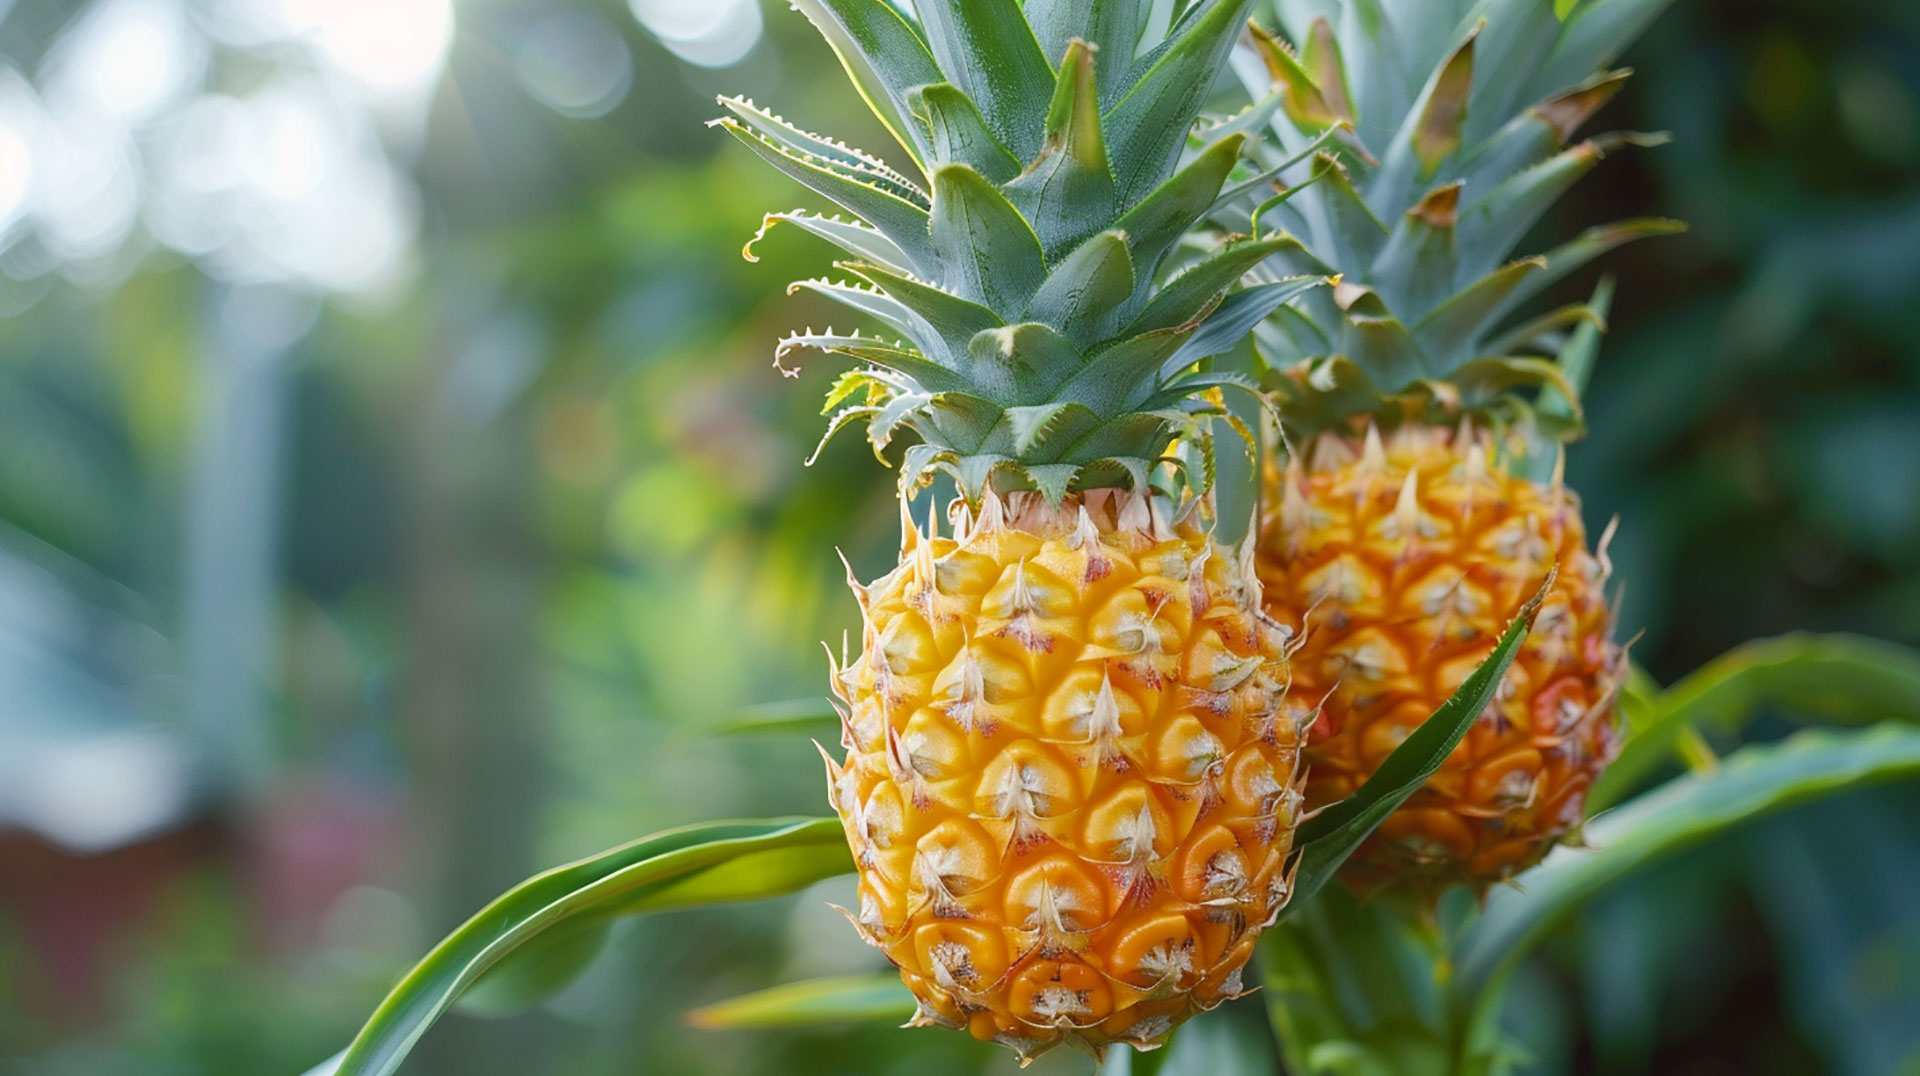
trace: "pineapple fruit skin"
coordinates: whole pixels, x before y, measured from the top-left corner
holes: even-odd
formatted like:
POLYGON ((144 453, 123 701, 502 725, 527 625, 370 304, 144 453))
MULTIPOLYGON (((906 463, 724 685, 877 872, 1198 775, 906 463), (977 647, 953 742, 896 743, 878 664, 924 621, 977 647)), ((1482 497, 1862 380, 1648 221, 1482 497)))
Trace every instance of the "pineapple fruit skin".
POLYGON ((1324 702, 1305 736, 1309 811, 1352 795, 1400 741, 1445 701, 1491 649, 1510 620, 1558 567, 1536 623, 1495 696, 1441 768, 1361 846, 1342 869, 1341 878, 1362 894, 1401 885, 1430 900, 1456 884, 1483 890, 1536 863, 1554 843, 1578 829, 1588 787, 1618 751, 1617 696, 1627 668, 1603 588, 1610 573, 1603 546, 1590 551, 1576 497, 1562 486, 1508 474, 1496 463, 1490 435, 1408 423, 1383 440, 1371 425, 1363 438, 1321 433, 1285 473, 1270 473, 1269 503, 1279 505, 1263 525, 1257 563, 1270 616, 1305 629, 1293 666, 1296 693, 1324 702))
POLYGON ((831 795, 859 867, 857 929, 897 966, 920 1005, 914 1023, 953 1026, 1014 1047, 1024 1059, 1064 1043, 1098 1054, 1113 1041, 1155 1047, 1181 1019, 1243 993, 1240 973, 1261 930, 1275 919, 1289 893, 1288 856, 1302 804, 1299 740, 1304 716, 1288 706, 1288 634, 1262 614, 1255 575, 1189 519, 1171 520, 1166 500, 1101 489, 1051 509, 1035 494, 989 495, 976 514, 956 508, 957 539, 907 532, 900 566, 868 587, 854 586, 865 619, 862 654, 833 678, 844 714, 845 764, 828 761, 831 795))

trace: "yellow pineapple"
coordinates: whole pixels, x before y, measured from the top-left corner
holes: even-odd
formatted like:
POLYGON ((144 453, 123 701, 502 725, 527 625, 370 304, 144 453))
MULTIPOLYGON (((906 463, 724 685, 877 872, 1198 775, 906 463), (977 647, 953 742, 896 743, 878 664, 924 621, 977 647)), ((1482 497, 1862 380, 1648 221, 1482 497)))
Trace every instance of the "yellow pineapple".
POLYGON ((918 1022, 952 1025, 1031 1053, 1062 1040, 1096 1048, 1114 1040, 1153 1046, 1183 1017, 1241 993, 1240 973, 1259 931, 1276 917, 1288 897, 1287 859, 1299 813, 1297 719, 1279 707, 1287 675, 1278 630, 1261 616, 1252 578, 1164 499, 1099 489, 1057 508, 1036 493, 988 494, 978 514, 962 511, 953 538, 911 529, 899 568, 858 592, 866 622, 863 654, 835 678, 845 710, 846 765, 829 762, 834 805, 846 824, 861 872, 857 926, 896 963, 922 1005, 918 1022))
POLYGON ((1483 887, 1530 865, 1582 820, 1584 791, 1614 752, 1615 697, 1625 667, 1604 594, 1604 555, 1590 552, 1576 499, 1558 482, 1559 444, 1581 432, 1577 402, 1609 293, 1531 317, 1513 315, 1539 291, 1621 242, 1675 230, 1671 221, 1638 220, 1596 228, 1542 255, 1513 259, 1513 249, 1558 196, 1616 146, 1659 139, 1623 133, 1574 141, 1577 130, 1620 89, 1628 72, 1600 70, 1661 7, 1615 0, 1392 3, 1370 20, 1335 0, 1278 0, 1282 37, 1257 30, 1238 66, 1250 89, 1270 106, 1273 130, 1259 151, 1283 168, 1275 197, 1238 207, 1238 222, 1280 226, 1290 239, 1264 271, 1339 274, 1338 286, 1304 295, 1264 323, 1256 334, 1283 429, 1301 454, 1272 462, 1259 561, 1270 613, 1306 631, 1295 664, 1297 690, 1326 697, 1307 741, 1310 810, 1348 795, 1492 648, 1503 627, 1557 566, 1559 575, 1535 631, 1492 704, 1443 768, 1346 863, 1342 876, 1364 890, 1402 881, 1427 894, 1461 882, 1483 887))
POLYGON ((1263 615, 1250 555, 1214 543, 1184 444, 1223 379, 1198 368, 1307 283, 1280 281, 1239 288, 1244 273, 1277 250, 1275 242, 1195 232, 1230 184, 1245 185, 1241 134, 1219 129, 1189 145, 1200 105, 1246 19, 1251 0, 1206 0, 1167 22, 1103 0, 920 0, 911 19, 882 0, 800 0, 913 165, 905 171, 732 98, 720 123, 761 156, 859 218, 773 214, 843 248, 845 280, 801 281, 901 338, 826 330, 787 337, 775 360, 809 349, 855 359, 829 395, 830 431, 861 421, 876 453, 899 451, 903 499, 942 474, 958 489, 949 536, 908 528, 898 567, 857 593, 864 615, 860 654, 836 672, 846 762, 829 762, 833 798, 861 872, 856 927, 894 962, 920 1002, 918 1022, 958 1026, 1031 1055, 1065 1042, 1097 1054, 1112 1041, 1157 1046, 1181 1018, 1241 992, 1240 969, 1288 897, 1286 862, 1300 813, 1297 742, 1302 715, 1286 704, 1288 634, 1263 615))

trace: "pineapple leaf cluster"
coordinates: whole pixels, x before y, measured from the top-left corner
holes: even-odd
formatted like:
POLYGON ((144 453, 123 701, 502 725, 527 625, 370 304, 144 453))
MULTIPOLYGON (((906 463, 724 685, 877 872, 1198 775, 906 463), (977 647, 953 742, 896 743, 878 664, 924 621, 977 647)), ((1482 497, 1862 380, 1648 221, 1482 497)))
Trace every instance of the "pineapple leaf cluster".
POLYGON ((1280 249, 1275 241, 1219 235, 1196 256, 1183 243, 1223 198, 1260 179, 1242 162, 1246 133, 1226 123, 1194 137, 1202 106, 1252 8, 1252 0, 1205 0, 1187 5, 1131 0, 921 0, 911 18, 883 0, 800 0, 796 5, 826 37, 871 108, 896 136, 911 166, 897 170, 878 157, 804 131, 745 99, 721 98, 727 114, 714 121, 776 167, 845 210, 853 220, 798 211, 770 214, 762 228, 787 221, 841 248, 838 277, 799 281, 889 332, 807 331, 783 339, 775 362, 802 351, 830 352, 855 361, 828 395, 829 434, 862 422, 877 454, 901 442, 903 490, 946 471, 973 502, 989 488, 1038 490, 1056 503, 1069 493, 1105 487, 1146 488, 1173 441, 1231 378, 1195 369, 1196 362, 1235 344, 1268 312, 1318 281, 1280 279, 1235 292, 1244 274, 1280 249), (1178 248, 1185 265, 1174 280, 1164 271, 1178 248))
POLYGON ((1278 226, 1287 238, 1268 265, 1284 273, 1340 274, 1339 286, 1302 295, 1258 328, 1257 337, 1291 431, 1348 430, 1357 415, 1444 421, 1463 413, 1499 421, 1530 419, 1558 438, 1578 434, 1581 371, 1560 360, 1572 329, 1602 323, 1603 303, 1576 303, 1533 316, 1516 316, 1544 289, 1624 242, 1679 230, 1672 220, 1632 219, 1595 227, 1540 254, 1514 254, 1556 200, 1616 147, 1658 144, 1664 136, 1617 132, 1582 137, 1579 131, 1621 88, 1630 72, 1607 66, 1669 0, 1275 0, 1279 34, 1256 28, 1233 62, 1272 129, 1254 151, 1277 161, 1323 140, 1326 147, 1282 172, 1280 184, 1237 202, 1223 220, 1236 227, 1278 226))

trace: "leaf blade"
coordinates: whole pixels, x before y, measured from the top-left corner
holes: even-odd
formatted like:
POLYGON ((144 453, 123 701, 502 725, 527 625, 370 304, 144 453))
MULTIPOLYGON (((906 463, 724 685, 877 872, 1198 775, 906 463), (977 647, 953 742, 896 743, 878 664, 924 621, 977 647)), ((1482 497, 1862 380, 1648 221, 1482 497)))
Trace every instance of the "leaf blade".
POLYGON ((1574 909, 1636 867, 1653 862, 1769 812, 1879 782, 1920 776, 1920 730, 1884 726, 1862 733, 1805 732, 1780 743, 1746 748, 1728 757, 1716 775, 1683 777, 1588 825, 1589 849, 1562 847, 1517 879, 1520 889, 1496 891, 1489 899, 1482 917, 1461 936, 1455 948, 1454 975, 1448 985, 1448 1005, 1464 1027, 1484 1033, 1499 987, 1525 951, 1574 909))
POLYGON ((1745 643, 1711 661, 1654 699, 1654 714, 1624 744, 1620 754, 1595 783, 1587 802, 1594 813, 1621 801, 1644 778, 1672 755, 1685 732, 1702 729, 1736 731, 1764 704, 1814 714, 1827 721, 1850 724, 1893 719, 1920 725, 1920 652, 1889 642, 1855 635, 1798 633, 1745 643))
POLYGON ((534 876, 486 906, 429 952, 388 994, 339 1061, 336 1076, 386 1076, 396 1071, 427 1028, 490 968, 528 941, 555 927, 598 915, 627 914, 775 896, 851 870, 843 832, 836 818, 711 823, 667 831, 534 876), (741 862, 758 865, 767 854, 776 857, 777 872, 738 869, 741 862), (780 856, 795 849, 812 853, 808 857, 780 856))
POLYGON ((905 1022, 914 1015, 916 1003, 896 972, 819 978, 788 983, 717 1002, 686 1013, 687 1024, 706 1030, 737 1030, 816 1026, 825 1024, 879 1021, 905 1022))

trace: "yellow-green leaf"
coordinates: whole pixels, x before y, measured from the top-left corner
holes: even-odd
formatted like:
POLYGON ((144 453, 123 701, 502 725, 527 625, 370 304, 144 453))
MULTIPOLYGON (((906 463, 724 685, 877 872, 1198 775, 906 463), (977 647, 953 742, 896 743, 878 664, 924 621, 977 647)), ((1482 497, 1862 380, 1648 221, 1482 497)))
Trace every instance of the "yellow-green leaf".
POLYGON ((915 1000, 894 971, 881 974, 820 978, 789 983, 722 1001, 687 1013, 686 1020, 692 1026, 709 1029, 769 1028, 876 1021, 903 1022, 914 1016, 915 1000))

